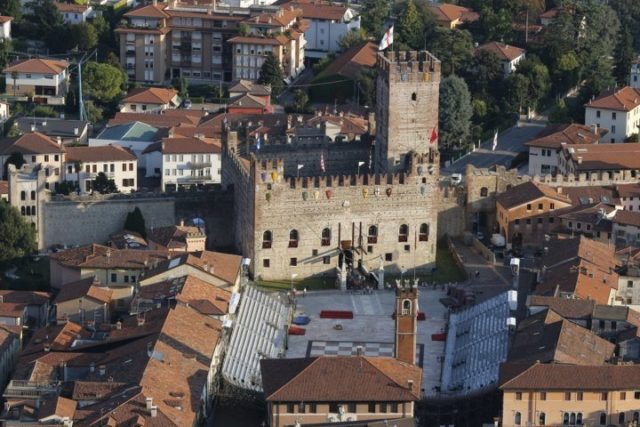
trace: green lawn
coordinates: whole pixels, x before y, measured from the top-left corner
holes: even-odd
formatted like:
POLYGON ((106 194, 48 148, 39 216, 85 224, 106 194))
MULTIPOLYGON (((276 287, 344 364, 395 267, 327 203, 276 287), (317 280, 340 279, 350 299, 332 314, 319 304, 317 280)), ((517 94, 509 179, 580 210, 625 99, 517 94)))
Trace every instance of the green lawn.
MULTIPOLYGON (((306 288, 308 290, 319 290, 336 289, 335 284, 335 278, 328 277, 326 278, 311 278, 303 280, 293 281, 293 286, 298 290, 302 290, 306 288)), ((287 291, 291 289, 291 280, 269 281, 259 280, 255 282, 258 287, 265 290, 276 291, 287 291)))
POLYGON ((18 262, 3 266, 0 270, 2 277, 0 280, 1 287, 5 289, 39 291, 49 291, 49 261, 48 257, 27 257, 18 262), (5 272, 12 269, 12 266, 18 266, 14 274, 18 276, 18 279, 9 278, 5 276, 5 272))

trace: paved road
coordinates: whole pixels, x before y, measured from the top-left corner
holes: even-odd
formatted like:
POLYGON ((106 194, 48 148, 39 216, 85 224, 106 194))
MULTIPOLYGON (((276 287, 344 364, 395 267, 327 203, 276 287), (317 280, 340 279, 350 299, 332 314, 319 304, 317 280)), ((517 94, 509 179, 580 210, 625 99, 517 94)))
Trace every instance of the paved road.
POLYGON ((479 168, 486 168, 496 165, 500 165, 509 166, 514 157, 520 152, 525 150, 524 143, 532 139, 547 125, 546 118, 542 117, 538 119, 530 121, 519 121, 517 125, 505 131, 498 136, 498 144, 495 151, 492 151, 492 139, 484 142, 481 147, 461 158, 448 167, 441 170, 442 174, 447 175, 454 173, 464 173, 467 164, 471 164, 479 168))

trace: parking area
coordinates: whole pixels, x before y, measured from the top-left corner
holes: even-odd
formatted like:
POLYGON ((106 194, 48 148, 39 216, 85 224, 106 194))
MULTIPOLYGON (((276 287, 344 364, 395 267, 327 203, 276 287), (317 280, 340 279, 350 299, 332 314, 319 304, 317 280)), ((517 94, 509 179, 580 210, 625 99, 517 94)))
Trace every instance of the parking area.
MULTIPOLYGON (((364 354, 370 356, 393 356, 394 322, 392 315, 395 308, 395 292, 388 290, 382 290, 369 293, 347 293, 336 291, 323 291, 309 292, 304 296, 298 296, 295 314, 306 314, 312 321, 305 327, 307 333, 303 336, 289 336, 287 358, 314 356, 322 354, 339 355, 355 354, 359 346, 364 354), (321 310, 344 310, 353 311, 354 319, 320 319, 321 310)), ((418 322, 417 341, 417 363, 423 367, 423 388, 425 394, 434 394, 434 387, 440 387, 441 361, 444 352, 444 342, 431 340, 431 335, 443 332, 445 327, 446 308, 438 301, 445 296, 445 291, 440 289, 419 288, 419 311, 425 312, 426 320, 418 322)))

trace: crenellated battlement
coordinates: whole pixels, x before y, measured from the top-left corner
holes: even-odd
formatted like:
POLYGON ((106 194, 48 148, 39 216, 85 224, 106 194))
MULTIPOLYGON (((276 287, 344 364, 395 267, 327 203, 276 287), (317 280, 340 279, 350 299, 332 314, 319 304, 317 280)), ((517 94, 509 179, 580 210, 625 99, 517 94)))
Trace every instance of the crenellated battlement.
POLYGON ((415 82, 440 81, 441 64, 439 60, 428 51, 404 51, 396 52, 387 50, 386 54, 378 53, 377 60, 377 65, 379 72, 383 73, 389 81, 404 82, 415 82))

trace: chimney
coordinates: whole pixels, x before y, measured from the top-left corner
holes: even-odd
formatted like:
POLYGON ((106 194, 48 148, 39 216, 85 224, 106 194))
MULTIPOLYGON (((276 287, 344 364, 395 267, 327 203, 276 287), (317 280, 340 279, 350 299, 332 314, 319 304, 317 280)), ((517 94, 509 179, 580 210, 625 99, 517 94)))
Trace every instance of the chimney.
POLYGON ((407 384, 408 389, 412 390, 413 388, 414 382, 413 380, 409 380, 408 379, 407 384))
POLYGON ((180 226, 183 227, 184 225, 184 219, 181 219, 180 222, 180 226))
POLYGON ((104 376, 106 373, 106 365, 99 365, 99 374, 100 376, 104 376))
POLYGON ((563 188, 562 186, 558 186, 556 189, 556 190, 558 194, 562 194, 563 192, 563 188))
POLYGON ((356 349, 356 355, 359 356, 363 356, 363 347, 361 346, 357 346, 356 349))
POLYGON ((95 364, 96 363, 92 362, 91 361, 89 369, 90 373, 93 373, 95 370, 95 364))
POLYGON ((152 418, 158 417, 157 416, 157 407, 153 406, 150 410, 150 414, 152 418))
POLYGON ((145 324, 145 320, 144 315, 142 316, 138 315, 137 318, 137 325, 140 326, 144 325, 145 324))
POLYGON ((79 128, 75 127, 73 131, 74 131, 74 135, 77 136, 79 135, 79 128))
POLYGON ((31 130, 31 132, 35 132, 36 130, 36 125, 34 124, 32 124, 30 128, 31 130))
POLYGON ((597 134, 598 136, 599 132, 598 124, 594 124, 593 126, 592 124, 593 131, 596 136, 597 134))
POLYGON ((45 343, 43 346, 44 352, 49 352, 50 350, 50 345, 49 343, 45 343))
POLYGON ((578 156, 577 158, 577 162, 580 166, 581 165, 583 160, 582 156, 578 156))
POLYGON ((61 145, 62 143, 62 138, 59 136, 56 138, 57 140, 58 145, 61 145))
POLYGON ((153 398, 151 397, 146 397, 146 409, 150 411, 153 406, 153 398))
POLYGON ((117 321, 115 325, 117 330, 121 330, 122 328, 122 323, 121 321, 117 321))

